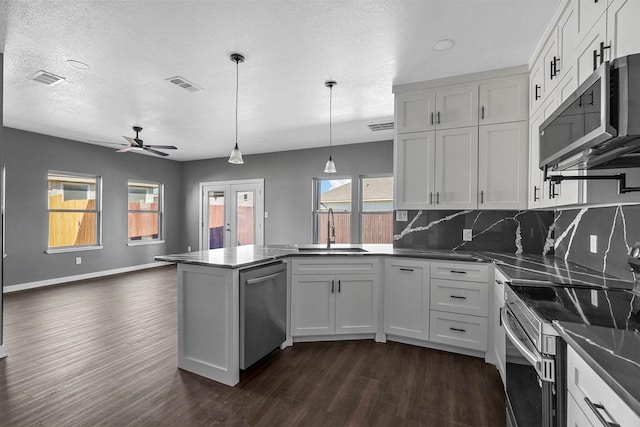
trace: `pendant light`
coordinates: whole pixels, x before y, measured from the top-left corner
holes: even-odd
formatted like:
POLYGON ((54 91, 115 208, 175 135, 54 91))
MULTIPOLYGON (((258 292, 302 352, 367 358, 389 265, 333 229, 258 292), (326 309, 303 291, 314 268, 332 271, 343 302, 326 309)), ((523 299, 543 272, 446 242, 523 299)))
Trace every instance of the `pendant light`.
POLYGON ((326 173, 335 173, 337 172, 335 164, 332 158, 331 148, 332 148, 332 87, 338 84, 334 81, 325 81, 325 86, 329 88, 330 90, 330 136, 329 141, 330 143, 329 158, 325 166, 324 171, 326 173))
POLYGON ((230 155, 228 162, 234 164, 244 164, 243 158, 238 146, 238 106, 238 64, 246 59, 241 54, 235 53, 230 56, 231 61, 236 62, 236 90, 235 113, 235 146, 230 155))

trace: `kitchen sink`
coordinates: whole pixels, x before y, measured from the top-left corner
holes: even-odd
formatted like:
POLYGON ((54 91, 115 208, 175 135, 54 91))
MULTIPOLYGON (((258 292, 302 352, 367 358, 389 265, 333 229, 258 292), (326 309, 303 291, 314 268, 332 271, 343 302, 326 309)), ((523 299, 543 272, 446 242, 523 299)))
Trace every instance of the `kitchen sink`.
POLYGON ((330 248, 322 247, 298 247, 299 252, 329 252, 352 253, 358 253, 369 252, 365 249, 361 248, 352 248, 334 247, 330 248))

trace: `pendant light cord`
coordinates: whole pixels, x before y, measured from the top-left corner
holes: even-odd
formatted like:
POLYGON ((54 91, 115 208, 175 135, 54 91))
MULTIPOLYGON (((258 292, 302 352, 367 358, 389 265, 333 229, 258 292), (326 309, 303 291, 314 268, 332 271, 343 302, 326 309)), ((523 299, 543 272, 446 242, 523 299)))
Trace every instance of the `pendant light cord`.
POLYGON ((235 116, 235 145, 236 149, 238 148, 237 144, 239 143, 237 142, 238 136, 238 97, 239 77, 238 68, 239 60, 237 59, 235 60, 236 64, 236 95, 235 116))
POLYGON ((332 151, 332 92, 333 86, 334 85, 330 86, 330 157, 331 159, 332 151))

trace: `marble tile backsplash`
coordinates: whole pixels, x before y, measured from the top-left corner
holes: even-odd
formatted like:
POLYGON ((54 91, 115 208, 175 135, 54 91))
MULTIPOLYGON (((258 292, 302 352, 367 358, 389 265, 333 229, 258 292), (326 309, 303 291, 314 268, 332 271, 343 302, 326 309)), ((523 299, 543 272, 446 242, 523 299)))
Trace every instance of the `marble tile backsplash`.
POLYGON ((640 205, 620 205, 609 207, 597 207, 560 211, 556 211, 556 223, 554 248, 556 256, 587 266, 622 279, 635 280, 635 276, 629 269, 627 262, 627 255, 630 247, 640 240, 640 205), (591 235, 597 236, 596 253, 591 253, 591 235))
POLYGON ((394 221, 394 247, 417 249, 444 249, 462 251, 481 251, 504 252, 518 254, 554 254, 553 240, 555 223, 553 211, 499 211, 477 210, 455 211, 423 210, 408 210, 408 221, 394 221), (463 229, 472 229, 472 241, 463 241, 463 229))

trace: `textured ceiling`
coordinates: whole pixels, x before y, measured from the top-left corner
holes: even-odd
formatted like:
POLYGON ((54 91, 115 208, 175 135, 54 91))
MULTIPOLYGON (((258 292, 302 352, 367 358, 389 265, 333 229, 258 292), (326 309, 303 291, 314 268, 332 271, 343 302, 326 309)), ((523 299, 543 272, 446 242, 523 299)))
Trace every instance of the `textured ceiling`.
POLYGON ((323 81, 333 79, 339 83, 333 90, 333 139, 334 145, 392 139, 392 131, 371 132, 366 124, 393 120, 392 85, 526 64, 560 0, 369 0, 349 1, 299 0, 225 1, 7 1, 0 3, 0 48, 4 53, 4 126, 85 142, 98 141, 115 144, 125 142, 121 135, 133 136, 132 124, 144 127, 141 137, 148 144, 177 145, 169 159, 188 160, 228 156, 234 141, 235 64, 228 59, 231 52, 241 52, 247 60, 239 65, 239 143, 243 155, 329 145, 329 92, 323 81), (65 82, 51 87, 27 79, 40 69, 67 78, 65 82), (179 75, 205 90, 190 93, 165 80, 179 75), (454 39, 455 48, 439 53, 430 47, 442 38, 454 39), (68 59, 88 63, 89 70, 79 70, 68 65, 68 59))

